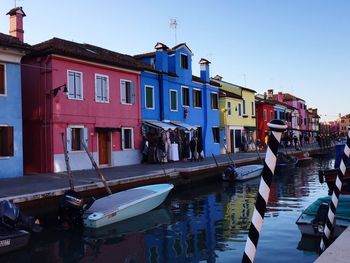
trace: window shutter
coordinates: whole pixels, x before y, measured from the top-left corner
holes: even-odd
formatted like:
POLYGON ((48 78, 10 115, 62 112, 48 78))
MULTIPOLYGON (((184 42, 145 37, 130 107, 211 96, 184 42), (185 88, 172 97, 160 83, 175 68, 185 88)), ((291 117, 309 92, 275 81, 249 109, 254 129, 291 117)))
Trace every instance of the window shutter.
POLYGON ((125 131, 122 127, 121 138, 121 142, 122 150, 126 149, 125 148, 125 137, 124 133, 125 131))
POLYGON ((14 128, 12 127, 8 127, 8 155, 10 156, 14 156, 14 128))
POLYGON ((87 148, 88 148, 88 128, 83 128, 83 138, 82 138, 87 148))
POLYGON ((77 73, 75 74, 76 78, 76 83, 75 81, 76 87, 76 97, 80 99, 82 98, 81 83, 81 74, 79 73, 77 73))
POLYGON ((126 103, 126 87, 125 83, 126 85, 125 81, 121 81, 121 103, 126 103))
POLYGON ((72 148, 71 145, 72 133, 71 128, 67 128, 66 131, 66 139, 67 147, 67 151, 70 152, 72 148))
POLYGON ((133 82, 130 82, 130 88, 131 100, 131 104, 134 104, 135 102, 135 91, 133 82))

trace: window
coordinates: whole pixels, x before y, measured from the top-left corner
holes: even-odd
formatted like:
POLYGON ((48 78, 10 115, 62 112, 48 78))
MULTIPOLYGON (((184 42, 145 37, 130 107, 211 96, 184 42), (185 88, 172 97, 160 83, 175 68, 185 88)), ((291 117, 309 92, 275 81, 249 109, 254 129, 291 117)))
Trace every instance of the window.
POLYGON ((242 115, 242 106, 240 102, 238 105, 238 116, 241 117, 242 115))
POLYGON ((71 99, 76 99, 80 100, 83 99, 82 88, 82 74, 83 73, 79 72, 68 70, 68 98, 71 99))
POLYGON ((246 102, 243 98, 243 115, 246 115, 246 102))
POLYGON ((273 120, 273 116, 274 112, 272 111, 270 111, 270 120, 273 120))
POLYGON ((275 109, 274 114, 274 119, 278 119, 278 113, 275 109))
POLYGON ((145 86, 145 105, 146 109, 153 109, 155 108, 154 103, 154 88, 151 86, 145 86))
POLYGON ((232 113, 232 109, 231 106, 232 108, 231 102, 227 102, 227 108, 228 114, 230 117, 232 113))
POLYGON ((201 108, 202 106, 202 101, 201 90, 195 89, 193 91, 193 101, 194 107, 201 108))
POLYGON ((254 102, 251 102, 251 107, 252 111, 251 115, 254 116, 255 116, 255 106, 254 102))
POLYGON ((218 109, 218 94, 216 93, 211 93, 211 109, 218 109))
POLYGON ((186 69, 188 69, 188 56, 185 54, 180 54, 180 60, 181 60, 180 62, 181 68, 186 69))
POLYGON ((0 64, 0 95, 6 95, 6 75, 5 66, 4 64, 0 64))
POLYGON ((125 80, 121 80, 121 103, 124 104, 134 104, 135 102, 135 91, 133 83, 130 81, 125 80))
POLYGON ((187 87, 182 87, 182 106, 190 106, 189 90, 189 88, 187 87))
POLYGON ((84 126, 74 126, 67 128, 67 150, 70 151, 82 151, 84 150, 81 142, 83 141, 87 147, 88 145, 88 129, 83 127, 84 126))
POLYGON ((178 104, 177 91, 175 90, 170 90, 170 110, 173 111, 177 111, 178 109, 178 104))
POLYGON ((263 111, 263 120, 266 121, 267 121, 267 111, 265 108, 263 111))
POLYGON ((122 149, 124 150, 129 149, 133 149, 134 145, 133 144, 133 129, 131 128, 122 128, 122 149))
POLYGON ((109 88, 108 77, 104 75, 95 74, 95 83, 96 97, 96 101, 99 102, 105 102, 105 103, 109 102, 109 88))
POLYGON ((219 127, 212 127, 212 128, 214 143, 218 143, 220 142, 219 127))
POLYGON ((14 136, 13 127, 9 126, 0 126, 0 158, 3 157, 9 157, 14 155, 14 136))

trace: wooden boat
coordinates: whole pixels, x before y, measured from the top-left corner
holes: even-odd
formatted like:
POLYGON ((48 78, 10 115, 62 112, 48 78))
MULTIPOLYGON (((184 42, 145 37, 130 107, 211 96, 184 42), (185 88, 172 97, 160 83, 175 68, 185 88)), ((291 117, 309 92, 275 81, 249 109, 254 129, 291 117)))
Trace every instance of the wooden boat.
POLYGON ((262 172, 264 166, 260 164, 255 164, 251 165, 247 165, 239 167, 234 167, 233 165, 229 165, 225 171, 222 176, 223 180, 227 180, 244 181, 252 179, 260 176, 262 172))
POLYGON ((298 160, 295 156, 290 156, 282 152, 278 152, 277 157, 276 165, 275 170, 277 172, 279 172, 295 168, 297 164, 298 160))
MULTIPOLYGON (((303 235, 316 236, 322 236, 328 212, 328 209, 331 203, 331 196, 327 196, 318 199, 305 209, 299 217, 296 222, 300 231, 303 235)), ((350 196, 340 196, 336 212, 333 235, 335 237, 339 236, 350 224, 350 196)))
POLYGON ((92 228, 97 228, 127 219, 147 212, 159 206, 165 199, 174 186, 171 184, 154 184, 156 185, 151 185, 139 187, 120 192, 98 199, 84 212, 83 218, 84 226, 92 228))
POLYGON ((304 167, 310 165, 312 162, 312 157, 306 156, 297 156, 297 165, 300 167, 304 167))
POLYGON ((18 250, 26 246, 27 246, 28 242, 29 242, 30 234, 28 231, 22 230, 10 229, 0 227, 0 255, 11 252, 13 251, 18 250))

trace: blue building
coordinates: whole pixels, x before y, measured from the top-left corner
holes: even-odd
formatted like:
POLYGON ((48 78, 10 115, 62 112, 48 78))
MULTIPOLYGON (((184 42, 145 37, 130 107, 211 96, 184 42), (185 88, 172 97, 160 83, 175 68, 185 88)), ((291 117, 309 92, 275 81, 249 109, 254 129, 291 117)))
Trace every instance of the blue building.
POLYGON ((21 90, 21 70, 20 61, 26 50, 30 48, 18 38, 0 33, 0 104, 1 108, 0 113, 0 178, 14 177, 23 175, 23 161, 22 138, 22 113, 21 90))
POLYGON ((170 48, 163 44, 158 42, 155 46, 155 52, 152 52, 135 56, 135 58, 149 66, 141 74, 141 102, 143 122, 148 126, 152 127, 156 127, 164 131, 168 130, 180 133, 180 142, 179 146, 183 155, 179 158, 189 158, 188 154, 184 153, 192 137, 198 138, 198 147, 203 147, 204 155, 219 154, 220 146, 218 91, 219 84, 210 80, 209 71, 209 61, 205 59, 200 59, 200 77, 192 75, 192 59, 193 53, 185 43, 180 44, 170 48))

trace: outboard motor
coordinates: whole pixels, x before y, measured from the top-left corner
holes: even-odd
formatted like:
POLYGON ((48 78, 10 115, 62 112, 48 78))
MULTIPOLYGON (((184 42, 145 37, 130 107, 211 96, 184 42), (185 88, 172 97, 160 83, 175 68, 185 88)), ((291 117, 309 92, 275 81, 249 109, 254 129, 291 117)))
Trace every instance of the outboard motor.
POLYGON ((317 211, 317 213, 315 217, 312 221, 312 225, 315 233, 323 234, 325 225, 326 223, 329 207, 329 204, 324 202, 319 207, 317 211))
POLYGON ((76 227, 81 227, 83 224, 82 216, 83 212, 84 201, 82 197, 79 193, 72 190, 68 190, 64 195, 62 199, 61 200, 59 208, 59 220, 62 227, 66 230, 76 227))
POLYGON ((226 169, 223 174, 223 177, 228 180, 228 179, 232 179, 236 178, 237 174, 237 173, 234 166, 231 163, 226 169))
POLYGON ((37 224, 36 225, 36 220, 35 218, 31 216, 27 216, 21 213, 20 209, 15 205, 6 200, 0 202, 0 225, 9 229, 25 230, 30 231, 39 232, 41 231, 41 227, 37 224))

